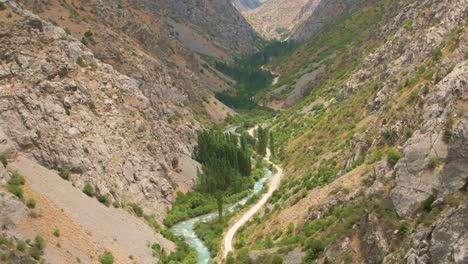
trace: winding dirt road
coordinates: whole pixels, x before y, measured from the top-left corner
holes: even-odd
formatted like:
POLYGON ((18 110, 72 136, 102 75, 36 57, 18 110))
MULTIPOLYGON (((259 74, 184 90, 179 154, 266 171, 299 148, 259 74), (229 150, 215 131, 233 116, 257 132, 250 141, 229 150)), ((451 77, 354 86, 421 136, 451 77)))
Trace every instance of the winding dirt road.
MULTIPOLYGON (((222 249, 223 253, 223 258, 227 257, 228 253, 233 251, 232 243, 234 236, 239 228, 247 222, 254 214, 258 212, 271 196, 275 190, 279 187, 283 173, 283 170, 277 165, 273 164, 274 168, 277 172, 270 178, 268 186, 268 192, 264 194, 258 202, 253 206, 238 220, 233 224, 227 232, 224 238, 224 244, 222 249)), ((265 160, 270 162, 270 158, 271 154, 269 149, 267 149, 265 160)), ((248 131, 250 135, 253 135, 253 129, 248 131)))

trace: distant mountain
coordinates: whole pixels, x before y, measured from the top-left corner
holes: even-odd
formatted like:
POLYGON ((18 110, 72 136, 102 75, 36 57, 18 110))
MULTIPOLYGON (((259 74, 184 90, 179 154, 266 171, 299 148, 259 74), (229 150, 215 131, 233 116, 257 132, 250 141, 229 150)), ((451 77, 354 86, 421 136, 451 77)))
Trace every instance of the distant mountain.
POLYGON ((292 32, 294 32, 295 28, 304 21, 312 14, 316 7, 320 4, 321 0, 271 0, 264 3, 264 4, 253 10, 249 10, 243 11, 243 14, 249 22, 257 31, 261 35, 265 38, 270 39, 274 38, 281 39, 285 39, 290 36, 292 32))
POLYGON ((249 10, 254 9, 262 5, 262 2, 258 0, 232 0, 232 4, 241 12, 249 10))

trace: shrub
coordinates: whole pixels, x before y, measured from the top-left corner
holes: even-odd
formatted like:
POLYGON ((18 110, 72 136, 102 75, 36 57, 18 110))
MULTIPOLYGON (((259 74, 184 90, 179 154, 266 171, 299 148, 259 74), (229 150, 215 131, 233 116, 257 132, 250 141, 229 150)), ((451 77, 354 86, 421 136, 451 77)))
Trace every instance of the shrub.
POLYGON ((71 32, 69 28, 65 27, 64 30, 66 34, 71 35, 71 32))
POLYGON ((281 264, 283 263, 283 259, 280 255, 276 254, 275 254, 271 256, 270 259, 269 263, 274 264, 281 264))
POLYGON ((6 10, 7 8, 7 6, 2 2, 0 2, 0 11, 6 10))
POLYGON ((8 163, 8 161, 6 157, 0 155, 0 163, 2 163, 5 168, 7 167, 8 163))
POLYGON ((24 185, 25 181, 25 178, 16 171, 13 171, 12 174, 12 176, 8 182, 9 185, 24 185))
POLYGON ((38 248, 34 247, 32 247, 31 249, 30 247, 29 253, 34 259, 39 260, 41 256, 42 252, 38 248))
POLYGON ((27 207, 30 208, 35 208, 36 206, 36 202, 33 198, 29 198, 26 203, 27 207))
POLYGON ((89 44, 87 40, 83 37, 81 40, 81 43, 86 46, 90 45, 89 44))
POLYGON ((393 166, 395 166, 395 165, 402 156, 400 152, 397 150, 393 148, 391 148, 390 150, 389 148, 387 155, 388 153, 388 159, 389 163, 393 166))
POLYGON ((23 191, 22 186, 18 185, 9 185, 8 187, 8 191, 16 196, 21 199, 23 198, 23 191))
POLYGON ((24 253, 27 247, 27 245, 25 241, 21 240, 19 240, 17 244, 17 248, 16 246, 17 250, 18 250, 24 253))
POLYGON ((311 259, 316 259, 324 249, 325 247, 322 241, 314 239, 311 239, 306 242, 306 247, 309 249, 307 253, 311 259))
POLYGON ((448 144, 452 141, 451 140, 453 134, 453 131, 449 128, 445 128, 443 136, 443 141, 447 144, 448 144))
POLYGON ((60 235, 60 230, 56 228, 56 230, 55 228, 53 234, 55 237, 59 237, 60 235))
POLYGON ((35 238, 35 242, 34 246, 38 249, 42 251, 46 247, 46 243, 43 237, 39 235, 38 234, 35 238))
MULTIPOLYGON (((78 57, 76 60, 76 64, 80 66, 81 67, 86 67, 87 65, 87 64, 82 57, 78 57)), ((85 45, 87 45, 86 43, 85 45)))
POLYGON ((409 229, 409 225, 407 221, 405 220, 401 221, 400 220, 400 224, 399 231, 400 235, 404 237, 408 234, 409 229))
POLYGON ((94 195, 94 189, 91 184, 87 183, 86 182, 85 187, 84 185, 82 192, 91 197, 94 195))
POLYGON ((437 158, 433 157, 429 159, 428 165, 429 169, 433 170, 434 169, 438 166, 439 162, 437 158))
POLYGON ((105 251, 99 258, 100 263, 103 264, 113 264, 114 262, 114 257, 111 252, 107 251, 105 251))
POLYGON ((442 52, 440 48, 435 48, 437 49, 434 49, 432 53, 433 59, 435 61, 439 61, 442 57, 442 52))
POLYGON ((59 170, 59 176, 64 179, 68 181, 71 174, 71 170, 67 168, 63 167, 62 166, 59 170))
POLYGON ((92 30, 89 30, 85 32, 84 35, 84 36, 88 38, 92 36, 94 34, 90 31, 92 30))
POLYGON ((143 214, 143 209, 139 206, 136 204, 132 203, 131 205, 130 203, 130 206, 134 212, 138 217, 142 217, 144 213, 143 214))
POLYGON ((423 210, 428 212, 432 210, 432 205, 435 200, 436 199, 434 195, 430 195, 426 200, 424 200, 421 206, 421 207, 423 210))
POLYGON ((108 196, 102 195, 98 195, 97 198, 98 201, 106 205, 106 206, 110 204, 110 202, 108 198, 106 197, 108 196))

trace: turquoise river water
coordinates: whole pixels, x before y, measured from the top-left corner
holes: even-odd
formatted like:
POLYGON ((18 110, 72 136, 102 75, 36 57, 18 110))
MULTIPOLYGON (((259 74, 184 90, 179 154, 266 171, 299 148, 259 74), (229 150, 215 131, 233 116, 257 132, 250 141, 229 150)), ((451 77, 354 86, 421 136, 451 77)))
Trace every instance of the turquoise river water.
MULTIPOLYGON (((202 240, 196 235, 194 228, 196 223, 201 222, 206 222, 216 217, 217 215, 217 211, 211 213, 203 215, 180 222, 173 226, 171 230, 175 235, 184 237, 189 246, 195 248, 198 253, 198 264, 207 264, 211 257, 209 250, 202 240)), ((262 190, 268 180, 272 175, 272 171, 267 168, 264 176, 258 180, 255 184, 251 192, 245 197, 234 204, 230 206, 225 210, 232 212, 239 207, 243 207, 248 201, 251 198, 262 190)))

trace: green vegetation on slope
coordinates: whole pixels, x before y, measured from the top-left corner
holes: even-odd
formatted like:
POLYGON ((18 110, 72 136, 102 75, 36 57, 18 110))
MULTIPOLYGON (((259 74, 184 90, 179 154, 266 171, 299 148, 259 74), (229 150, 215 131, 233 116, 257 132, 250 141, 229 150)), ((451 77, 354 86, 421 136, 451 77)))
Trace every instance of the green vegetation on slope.
MULTIPOLYGON (((383 0, 373 4, 369 4, 368 1, 356 1, 353 5, 352 11, 339 16, 335 22, 321 31, 312 38, 302 44, 293 51, 270 62, 270 67, 281 73, 280 81, 271 88, 276 88, 286 85, 287 89, 283 89, 282 94, 285 94, 291 90, 299 78, 324 66, 324 70, 313 83, 313 87, 319 86, 328 80, 335 77, 342 78, 359 64, 362 56, 380 45, 382 40, 374 37, 379 34, 376 29, 381 19, 388 14, 391 7, 391 2, 387 0, 383 0)), ((260 92, 259 97, 263 98, 267 96, 267 90, 260 92)))

